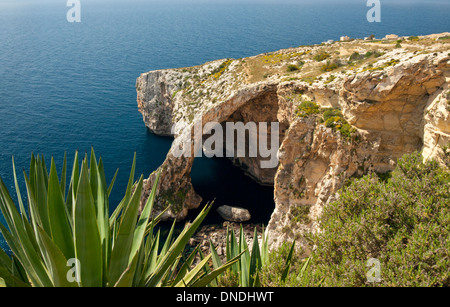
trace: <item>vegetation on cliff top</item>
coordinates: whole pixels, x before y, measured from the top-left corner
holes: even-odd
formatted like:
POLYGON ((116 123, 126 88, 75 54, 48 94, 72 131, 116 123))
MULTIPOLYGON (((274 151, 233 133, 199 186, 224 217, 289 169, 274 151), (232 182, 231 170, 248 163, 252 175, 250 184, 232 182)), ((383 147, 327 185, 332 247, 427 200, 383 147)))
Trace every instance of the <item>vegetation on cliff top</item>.
MULTIPOLYGON (((320 221, 321 232, 311 235, 309 239, 314 248, 311 257, 306 259, 302 257, 302 249, 292 253, 286 241, 279 249, 270 252, 268 265, 263 266, 260 273, 262 285, 280 287, 325 286, 356 287, 367 286, 384 287, 403 286, 410 287, 423 286, 427 287, 450 286, 450 195, 449 191, 450 175, 448 168, 443 167, 434 161, 423 162, 421 154, 416 152, 402 157, 398 162, 397 168, 388 176, 381 178, 373 173, 351 181, 339 192, 340 198, 325 208, 320 221), (283 266, 289 259, 289 269, 283 266), (287 278, 282 278, 288 270, 287 278), (379 267, 375 266, 378 261, 379 267), (374 271, 379 268, 379 272, 374 271)), ((444 155, 448 166, 450 159, 450 148, 444 147, 444 155)))
POLYGON ((392 177, 383 181, 375 175, 368 175, 353 181, 341 191, 339 199, 325 208, 319 224, 324 231, 316 235, 313 242, 317 247, 313 254, 310 281, 313 284, 323 279, 325 286, 450 286, 450 195, 449 191, 450 179, 450 172, 434 161, 422 162, 421 153, 413 153, 400 159, 392 177), (380 264, 380 282, 370 283, 367 277, 368 272, 367 261, 374 257, 380 264))
POLYGON ((306 118, 310 116, 321 114, 322 116, 319 120, 320 123, 324 125, 328 128, 331 128, 335 131, 339 131, 341 135, 344 139, 350 139, 356 133, 356 129, 351 126, 345 119, 342 113, 339 109, 335 108, 322 108, 314 102, 310 101, 302 101, 298 106, 295 111, 297 116, 302 118, 306 118))

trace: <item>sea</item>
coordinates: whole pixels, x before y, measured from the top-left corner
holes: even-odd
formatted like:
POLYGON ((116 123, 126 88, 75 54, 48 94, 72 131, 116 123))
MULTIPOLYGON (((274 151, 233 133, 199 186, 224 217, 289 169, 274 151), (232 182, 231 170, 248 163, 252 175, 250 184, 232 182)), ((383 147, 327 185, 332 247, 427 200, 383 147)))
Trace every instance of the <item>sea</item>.
MULTIPOLYGON (((135 81, 140 74, 151 70, 193 66, 217 59, 246 57, 285 48, 321 43, 345 35, 359 39, 374 34, 378 39, 388 34, 408 35, 423 35, 450 31, 450 1, 422 1, 380 0, 381 22, 369 22, 366 15, 370 9, 366 0, 297 0, 149 0, 82 0, 76 1, 54 0, 0 0, 0 176, 16 200, 11 162, 14 158, 23 197, 26 193, 22 171, 28 172, 31 154, 43 154, 48 164, 53 155, 59 170, 66 152, 70 169, 76 149, 82 156, 94 148, 97 158, 101 156, 105 165, 107 181, 111 180, 118 168, 118 176, 110 200, 112 209, 119 203, 125 190, 134 153, 137 157, 136 172, 146 177, 163 162, 172 142, 172 138, 156 136, 147 130, 137 107, 135 81), (80 22, 69 22, 67 16, 71 5, 80 4, 80 22)), ((226 204, 248 208, 252 213, 252 223, 267 223, 274 208, 273 187, 260 186, 225 159, 197 158, 191 174, 194 188, 204 199, 204 203, 215 200, 215 206, 226 204)), ((213 209, 208 223, 217 223, 221 221, 213 209)), ((9 249, 0 236, 0 248, 9 249)), ((5 224, 4 218, 0 216, 0 222, 5 224)))

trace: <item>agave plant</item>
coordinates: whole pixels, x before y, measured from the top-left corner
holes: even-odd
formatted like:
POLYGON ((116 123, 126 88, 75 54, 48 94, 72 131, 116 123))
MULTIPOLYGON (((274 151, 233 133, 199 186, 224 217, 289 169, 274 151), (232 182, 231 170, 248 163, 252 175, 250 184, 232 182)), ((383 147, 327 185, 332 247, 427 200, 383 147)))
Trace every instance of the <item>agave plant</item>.
POLYGON ((77 286, 97 287, 112 286, 207 286, 220 274, 239 259, 237 258, 211 271, 207 265, 212 255, 203 258, 196 266, 192 266, 195 254, 191 254, 184 264, 180 262, 187 243, 207 214, 211 206, 206 206, 191 225, 186 226, 175 240, 173 235, 174 225, 163 243, 159 230, 155 233, 155 227, 161 215, 154 217, 152 211, 159 174, 144 208, 139 211, 143 182, 143 176, 134 182, 136 156, 135 154, 125 195, 112 214, 109 214, 109 198, 117 173, 113 177, 112 182, 107 187, 102 159, 98 163, 92 148, 89 163, 87 153, 80 166, 77 151, 75 155, 72 173, 66 195, 66 182, 67 164, 65 155, 61 175, 59 179, 53 157, 49 173, 43 156, 31 157, 29 176, 24 172, 28 204, 26 209, 20 192, 13 159, 14 179, 18 202, 18 209, 0 177, 0 208, 7 225, 0 224, 0 230, 12 252, 11 257, 0 248, 0 286, 72 287, 77 286))
MULTIPOLYGON (((238 285, 244 287, 257 287, 261 286, 259 275, 263 266, 267 265, 269 260, 268 235, 263 229, 261 244, 259 244, 256 227, 255 228, 251 253, 249 250, 241 224, 239 234, 239 243, 233 229, 227 228, 226 243, 226 259, 227 263, 239 256, 239 262, 235 262, 229 269, 232 275, 238 276, 238 285)), ((223 267, 222 261, 217 252, 211 240, 210 241, 210 247, 212 258, 214 268, 218 269, 223 267)), ((282 279, 286 279, 290 266, 295 244, 293 241, 284 269, 282 279)), ((213 282, 217 285, 217 280, 213 282)))

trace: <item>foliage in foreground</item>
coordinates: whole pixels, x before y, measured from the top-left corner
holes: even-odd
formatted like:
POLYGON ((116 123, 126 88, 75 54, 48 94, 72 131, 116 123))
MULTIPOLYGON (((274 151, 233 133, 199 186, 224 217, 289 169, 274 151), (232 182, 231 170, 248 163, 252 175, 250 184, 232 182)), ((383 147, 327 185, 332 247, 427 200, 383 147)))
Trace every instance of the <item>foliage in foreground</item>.
MULTIPOLYGON (((289 247, 288 252, 283 259, 279 259, 276 269, 272 271, 268 269, 275 264, 271 261, 274 257, 274 253, 269 252, 267 233, 263 231, 260 245, 256 229, 255 229, 251 251, 250 252, 241 224, 239 235, 239 241, 236 237, 233 229, 227 228, 226 253, 226 261, 239 257, 239 261, 233 265, 220 276, 217 279, 214 285, 222 287, 253 287, 276 286, 284 285, 289 273, 292 273, 291 264, 295 249, 295 242, 289 247), (276 281, 275 285, 270 282, 276 281)), ((213 256, 213 264, 216 269, 222 266, 222 262, 212 242, 210 240, 210 249, 213 256)), ((303 268, 303 272, 306 270, 307 264, 303 268)), ((301 274, 298 278, 303 278, 301 274)))
POLYGON ((421 153, 408 154, 398 161, 398 165, 391 178, 382 181, 375 175, 369 175, 353 181, 350 185, 342 190, 339 199, 325 208, 320 223, 323 231, 315 237, 315 248, 309 280, 313 284, 324 277, 324 286, 450 286, 450 173, 433 161, 423 163, 421 153), (376 258, 380 264, 380 282, 370 283, 366 277, 372 267, 367 264, 368 258, 376 258))
POLYGON ((102 159, 97 163, 93 149, 90 156, 90 167, 87 155, 81 162, 81 171, 77 152, 75 157, 67 195, 66 194, 66 159, 59 179, 53 158, 49 174, 43 157, 31 157, 29 177, 24 171, 28 200, 27 211, 22 200, 14 168, 14 175, 19 211, 13 201, 3 181, 0 178, 0 208, 8 226, 0 225, 0 230, 14 255, 10 257, 0 248, 0 286, 38 286, 42 287, 61 286, 65 287, 82 286, 206 286, 238 259, 234 259, 213 271, 206 267, 211 256, 205 257, 197 266, 191 266, 195 253, 183 264, 179 263, 186 245, 207 214, 211 206, 205 208, 190 226, 186 227, 176 239, 172 239, 173 227, 161 248, 159 232, 155 235, 153 230, 160 217, 151 217, 156 188, 157 180, 143 209, 139 212, 140 201, 143 185, 143 176, 134 183, 135 161, 134 160, 125 195, 113 214, 109 216, 109 197, 115 177, 107 188, 102 159))
POLYGON ((306 279, 310 277, 306 273, 310 270, 311 258, 304 259, 299 251, 292 250, 292 245, 285 243, 279 248, 270 252, 269 255, 268 265, 263 266, 260 273, 261 287, 294 287, 315 286, 320 286, 321 282, 320 281, 313 285, 306 279))

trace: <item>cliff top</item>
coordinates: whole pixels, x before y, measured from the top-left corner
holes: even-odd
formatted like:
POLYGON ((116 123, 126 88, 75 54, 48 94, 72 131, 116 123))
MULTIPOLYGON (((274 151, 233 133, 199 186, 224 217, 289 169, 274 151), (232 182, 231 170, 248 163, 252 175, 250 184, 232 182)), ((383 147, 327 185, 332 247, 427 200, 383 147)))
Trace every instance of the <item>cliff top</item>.
MULTIPOLYGON (((405 61, 419 60, 424 57, 431 57, 439 55, 440 58, 450 56, 450 33, 442 33, 423 36, 400 37, 395 40, 390 39, 371 40, 355 39, 348 41, 331 41, 316 45, 302 46, 265 53, 245 58, 216 60, 197 66, 162 70, 145 73, 141 75, 137 82, 136 87, 138 91, 138 101, 142 113, 140 101, 147 101, 159 93, 143 93, 139 90, 144 87, 149 75, 158 72, 158 78, 162 77, 166 86, 165 90, 168 102, 158 101, 162 104, 172 104, 171 118, 164 119, 172 124, 178 122, 180 129, 193 121, 196 114, 200 114, 215 105, 226 100, 240 90, 260 84, 278 84, 284 82, 291 82, 302 83, 316 88, 331 89, 340 87, 345 80, 360 73, 369 72, 383 72, 389 68, 405 61)), ((172 134, 167 128, 161 129, 161 123, 157 123, 158 128, 147 125, 149 129, 158 134, 172 134)), ((150 114, 153 119, 155 114, 150 114)))

